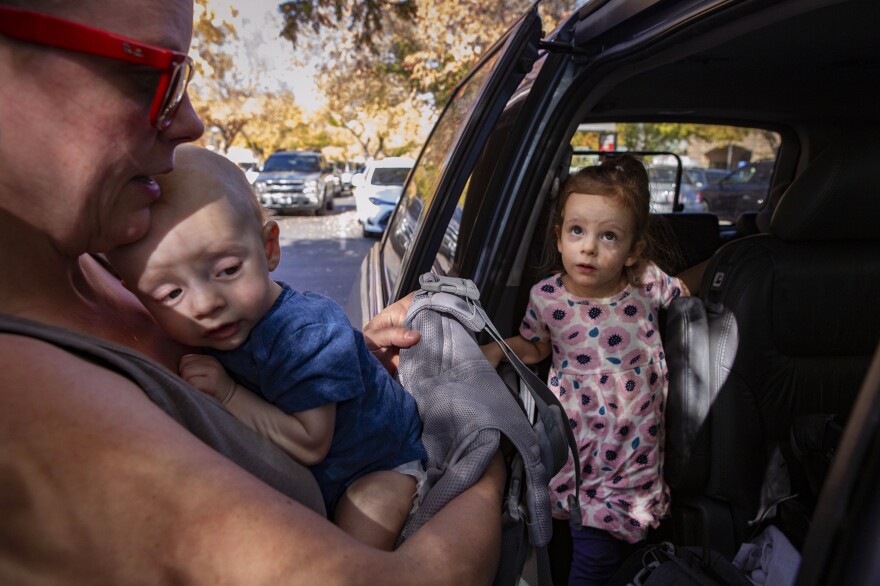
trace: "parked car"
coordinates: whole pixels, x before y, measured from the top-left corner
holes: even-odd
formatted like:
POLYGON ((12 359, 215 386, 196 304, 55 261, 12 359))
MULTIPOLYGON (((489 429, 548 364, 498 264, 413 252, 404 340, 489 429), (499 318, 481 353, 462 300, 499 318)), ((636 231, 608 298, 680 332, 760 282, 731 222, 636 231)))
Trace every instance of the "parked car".
POLYGON ((237 163, 240 168, 244 171, 246 178, 252 185, 260 173, 259 165, 255 162, 244 162, 242 163, 237 163))
POLYGON ((245 173, 247 179, 252 185, 259 173, 259 163, 253 152, 249 149, 241 147, 233 146, 226 150, 226 157, 238 165, 245 173))
MULTIPOLYGON (((676 329, 662 328, 670 374, 664 471, 672 487, 671 514, 648 539, 714 548, 730 559, 758 528, 762 490, 775 448, 788 445, 795 419, 816 412, 832 413, 845 428, 812 513, 801 517, 803 534, 791 538, 802 556, 796 584, 878 584, 880 572, 874 553, 880 545, 880 357, 869 374, 880 328, 874 293, 880 285, 880 216, 872 164, 880 155, 880 113, 872 87, 880 57, 880 5, 873 0, 657 0, 589 1, 552 33, 543 34, 538 5, 532 8, 490 49, 454 91, 411 172, 383 237, 368 253, 346 311, 356 326, 417 288, 419 276, 428 271, 472 279, 481 292, 480 302, 503 336, 518 332, 531 286, 541 279, 549 212, 569 167, 578 127, 620 128, 637 133, 641 124, 718 124, 773 132, 777 155, 769 186, 792 182, 775 212, 770 232, 721 243, 719 221, 734 214, 692 213, 665 213, 662 218, 682 231, 678 241, 691 262, 708 261, 696 307, 708 313, 714 328, 687 342, 676 329), (688 378, 688 401, 675 391, 691 371, 680 367, 692 352, 699 353, 704 376, 688 378)), ((567 530, 564 524, 553 535, 551 568, 558 583, 566 583, 567 530)))
POLYGON ((255 191, 264 207, 283 213, 290 211, 303 211, 311 214, 332 210, 334 205, 333 199, 338 189, 331 167, 326 161, 321 153, 308 151, 278 151, 268 157, 261 171, 254 182, 255 191))
POLYGON ((676 211, 695 212, 702 212, 706 210, 706 206, 702 200, 697 186, 691 179, 690 175, 683 169, 679 170, 678 166, 666 165, 651 165, 647 167, 649 178, 649 185, 651 192, 651 204, 653 213, 660 213, 676 211), (674 208, 674 197, 678 183, 678 208, 674 208))
POLYGON ((699 189, 685 168, 680 165, 681 158, 673 152, 632 150, 624 151, 603 151, 582 147, 573 147, 573 153, 569 170, 570 174, 584 166, 597 164, 606 157, 613 157, 625 152, 636 156, 645 161, 649 177, 649 187, 651 195, 651 211, 655 213, 682 212, 704 212, 706 208, 699 193, 699 189), (658 156, 668 160, 676 160, 679 164, 652 164, 651 161, 658 156))
POLYGON ((331 163, 329 167, 329 172, 332 178, 328 181, 331 183, 332 190, 334 197, 341 197, 343 194, 343 167, 338 163, 331 163))
POLYGON ((698 189, 715 184, 723 178, 729 175, 730 171, 725 169, 690 167, 686 167, 685 172, 691 181, 698 189))
POLYGON ((355 200, 357 218, 362 226, 363 236, 381 235, 386 228, 390 216, 400 197, 404 183, 415 161, 408 157, 391 157, 372 161, 367 163, 363 171, 355 174, 352 178, 353 193, 355 200))
POLYGON ((728 223, 734 223, 740 215, 746 212, 757 212, 769 194, 774 165, 774 161, 760 161, 753 163, 747 164, 732 172, 713 185, 706 186, 700 189, 700 194, 711 212, 717 215, 720 221, 728 223))
POLYGON ((351 162, 347 161, 339 165, 339 174, 341 185, 341 191, 343 195, 351 195, 353 188, 351 181, 354 174, 358 172, 359 166, 351 162))

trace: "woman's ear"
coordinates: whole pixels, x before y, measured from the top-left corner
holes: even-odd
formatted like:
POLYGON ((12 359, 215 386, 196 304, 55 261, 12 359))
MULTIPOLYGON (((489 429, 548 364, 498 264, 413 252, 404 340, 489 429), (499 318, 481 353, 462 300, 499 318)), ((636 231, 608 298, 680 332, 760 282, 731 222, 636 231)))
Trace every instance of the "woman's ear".
POLYGON ((262 233, 262 238, 266 255, 268 267, 269 271, 273 271, 278 265, 280 261, 280 230, 276 221, 272 220, 268 220, 263 226, 262 233))
POLYGON ((633 247, 630 254, 625 261, 625 266, 630 267, 636 264, 643 254, 646 247, 646 243, 645 240, 639 240, 633 247))

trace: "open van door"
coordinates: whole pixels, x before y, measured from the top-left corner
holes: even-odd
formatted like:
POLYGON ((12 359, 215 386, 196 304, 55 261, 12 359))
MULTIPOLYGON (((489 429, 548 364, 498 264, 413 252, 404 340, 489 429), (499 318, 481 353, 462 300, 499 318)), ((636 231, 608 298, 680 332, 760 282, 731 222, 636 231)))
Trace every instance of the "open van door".
POLYGON ((538 46, 542 35, 540 18, 536 2, 486 54, 462 82, 457 85, 422 150, 383 238, 367 255, 345 310, 355 327, 363 324, 384 307, 418 287, 418 282, 408 278, 396 278, 400 275, 417 275, 431 269, 432 258, 425 252, 419 254, 412 252, 436 250, 445 234, 431 227, 448 224, 449 217, 438 220, 438 214, 451 215, 455 207, 446 205, 450 197, 458 197, 492 128, 509 100, 538 57, 538 46), (436 241, 436 246, 413 245, 427 240, 436 241), (420 266, 417 270, 401 271, 402 266, 420 266))

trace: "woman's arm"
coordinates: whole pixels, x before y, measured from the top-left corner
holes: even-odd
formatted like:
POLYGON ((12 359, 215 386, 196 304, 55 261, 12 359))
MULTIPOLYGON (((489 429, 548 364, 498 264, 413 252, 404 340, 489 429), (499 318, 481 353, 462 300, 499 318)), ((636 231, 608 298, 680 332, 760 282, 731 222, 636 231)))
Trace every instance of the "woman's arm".
POLYGON ((416 331, 407 329, 402 326, 412 301, 414 293, 410 293, 409 295, 390 305, 376 315, 363 329, 364 338, 370 350, 392 374, 396 371, 399 360, 399 349, 410 347, 420 340, 420 334, 416 331))
POLYGON ((0 334, 0 504, 0 583, 71 581, 213 583, 321 583, 409 584, 415 575, 424 584, 486 583, 492 579, 498 556, 503 471, 496 465, 482 480, 451 503, 396 552, 385 554, 362 545, 322 518, 256 479, 201 442, 149 401, 142 391, 127 379, 43 342, 0 334))

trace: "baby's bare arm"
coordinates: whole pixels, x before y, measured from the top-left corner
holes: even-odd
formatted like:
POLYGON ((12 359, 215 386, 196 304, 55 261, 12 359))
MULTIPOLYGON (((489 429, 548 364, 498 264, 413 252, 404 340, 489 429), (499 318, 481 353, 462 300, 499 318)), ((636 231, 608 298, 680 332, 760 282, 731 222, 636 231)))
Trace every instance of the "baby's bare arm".
POLYGON ((199 390, 214 397, 224 405, 228 411, 241 421, 270 440, 303 465, 315 465, 324 459, 331 445, 335 423, 335 404, 329 404, 298 413, 288 414, 234 381, 215 357, 206 355, 190 354, 181 358, 180 373, 183 378, 199 390))
POLYGON ((268 438, 297 461, 308 466, 315 465, 323 460, 331 447, 335 423, 336 407, 335 403, 330 403, 305 411, 288 414, 240 385, 236 384, 233 392, 224 404, 228 411, 245 424, 268 438))

